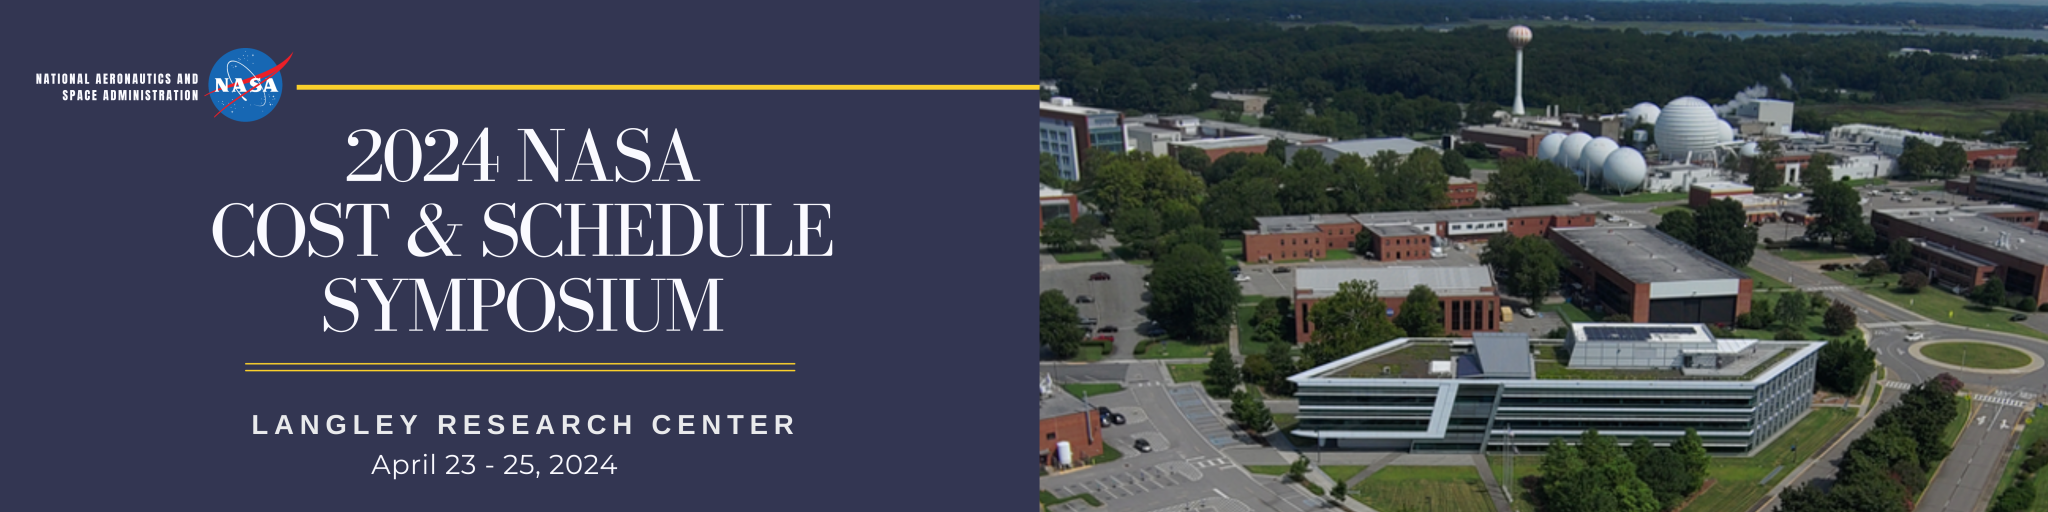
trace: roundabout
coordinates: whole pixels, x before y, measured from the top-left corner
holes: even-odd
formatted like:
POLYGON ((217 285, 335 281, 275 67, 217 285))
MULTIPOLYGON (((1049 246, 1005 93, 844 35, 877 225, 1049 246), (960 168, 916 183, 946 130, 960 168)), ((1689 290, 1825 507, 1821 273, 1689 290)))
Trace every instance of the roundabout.
POLYGON ((2005 344, 1974 340, 1950 340, 1931 341, 1912 345, 1908 350, 1914 358, 1931 365, 1947 369, 1986 374, 2029 374, 2044 367, 2043 358, 2030 351, 2005 344))

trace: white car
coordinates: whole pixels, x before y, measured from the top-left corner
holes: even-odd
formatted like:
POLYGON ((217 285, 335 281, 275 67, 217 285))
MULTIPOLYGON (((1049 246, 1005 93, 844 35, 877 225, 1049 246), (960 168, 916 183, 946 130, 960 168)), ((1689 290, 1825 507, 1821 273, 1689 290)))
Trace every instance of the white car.
POLYGON ((1248 282, 1252 280, 1248 275, 1242 274, 1235 274, 1235 281, 1240 282, 1248 282))
POLYGON ((1924 332, 1916 331, 1908 333, 1905 338, 1907 342, 1915 342, 1924 340, 1926 336, 1924 332))

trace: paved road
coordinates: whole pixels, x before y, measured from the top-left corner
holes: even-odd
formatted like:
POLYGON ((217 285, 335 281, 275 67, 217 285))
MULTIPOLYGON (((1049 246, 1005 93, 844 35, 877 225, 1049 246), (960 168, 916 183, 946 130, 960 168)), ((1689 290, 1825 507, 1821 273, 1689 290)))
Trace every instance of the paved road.
MULTIPOLYGON (((1040 479, 1040 488, 1063 497, 1087 491, 1105 503, 1100 509, 1080 504, 1072 509, 1094 512, 1145 512, 1190 509, 1245 510, 1284 512, 1305 512, 1321 502, 1269 477, 1251 475, 1226 456, 1212 440, 1217 429, 1229 430, 1213 420, 1222 413, 1202 399, 1187 400, 1188 392, 1200 393, 1198 385, 1171 386, 1162 366, 1151 361, 1124 365, 1085 365, 1123 367, 1127 372, 1126 391, 1090 398, 1090 402, 1126 415, 1130 422, 1103 430, 1105 441, 1126 455, 1123 459, 1099 466, 1040 479), (1152 453, 1140 453, 1132 447, 1133 440, 1145 438, 1155 446, 1152 453), (1187 414, 1206 420, 1199 427, 1187 414)), ((1236 446, 1235 439, 1222 444, 1236 446)))
MULTIPOLYGON (((2009 345, 2039 354, 2048 354, 2048 342, 2033 338, 1960 327, 1934 321, 1864 293, 1761 250, 1752 259, 1750 266, 1802 289, 1815 290, 1856 307, 1860 321, 1870 333, 1869 346, 1879 353, 1878 360, 1893 371, 1893 379, 1916 384, 1941 373, 1950 373, 1967 384, 1966 389, 1974 393, 2012 394, 2019 393, 2048 394, 2048 370, 2018 375, 1984 374, 1936 367, 1909 354, 1906 334, 1913 331, 1924 332, 1927 340, 1975 340, 2009 345)), ((1978 416, 1986 416, 1983 424, 1972 423, 1956 443, 1949 458, 1935 476, 1915 512, 1970 512, 1981 509, 2003 467, 1997 463, 2010 445, 2011 423, 2000 424, 1999 418, 2009 419, 2023 411, 2020 407, 1996 403, 1980 406, 1978 416)), ((1796 477, 1824 483, 1834 475, 1831 464, 1816 466, 1796 477)), ((1828 456, 1839 459, 1844 443, 1828 456)))

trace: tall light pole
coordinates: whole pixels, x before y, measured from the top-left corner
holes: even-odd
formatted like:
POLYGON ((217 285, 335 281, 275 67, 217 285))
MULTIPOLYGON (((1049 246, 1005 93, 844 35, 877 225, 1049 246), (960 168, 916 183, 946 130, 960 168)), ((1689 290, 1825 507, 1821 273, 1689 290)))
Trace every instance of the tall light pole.
POLYGON ((1523 83, 1523 48, 1532 40, 1532 32, 1527 26, 1517 25, 1508 29, 1508 39, 1515 49, 1516 53, 1515 96, 1511 114, 1515 116, 1521 116, 1526 115, 1522 93, 1523 83))

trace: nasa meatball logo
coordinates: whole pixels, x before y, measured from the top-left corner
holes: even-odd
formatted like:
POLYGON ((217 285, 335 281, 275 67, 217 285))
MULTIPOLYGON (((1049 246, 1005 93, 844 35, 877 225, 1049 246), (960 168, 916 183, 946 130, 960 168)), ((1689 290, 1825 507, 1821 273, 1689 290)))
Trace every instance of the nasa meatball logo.
POLYGON ((284 89, 281 71, 291 58, 289 54, 282 62, 274 61, 267 55, 255 49, 242 48, 231 51, 220 57, 210 70, 209 83, 213 85, 207 95, 217 109, 214 117, 224 116, 239 122, 249 122, 263 118, 277 107, 284 89))

